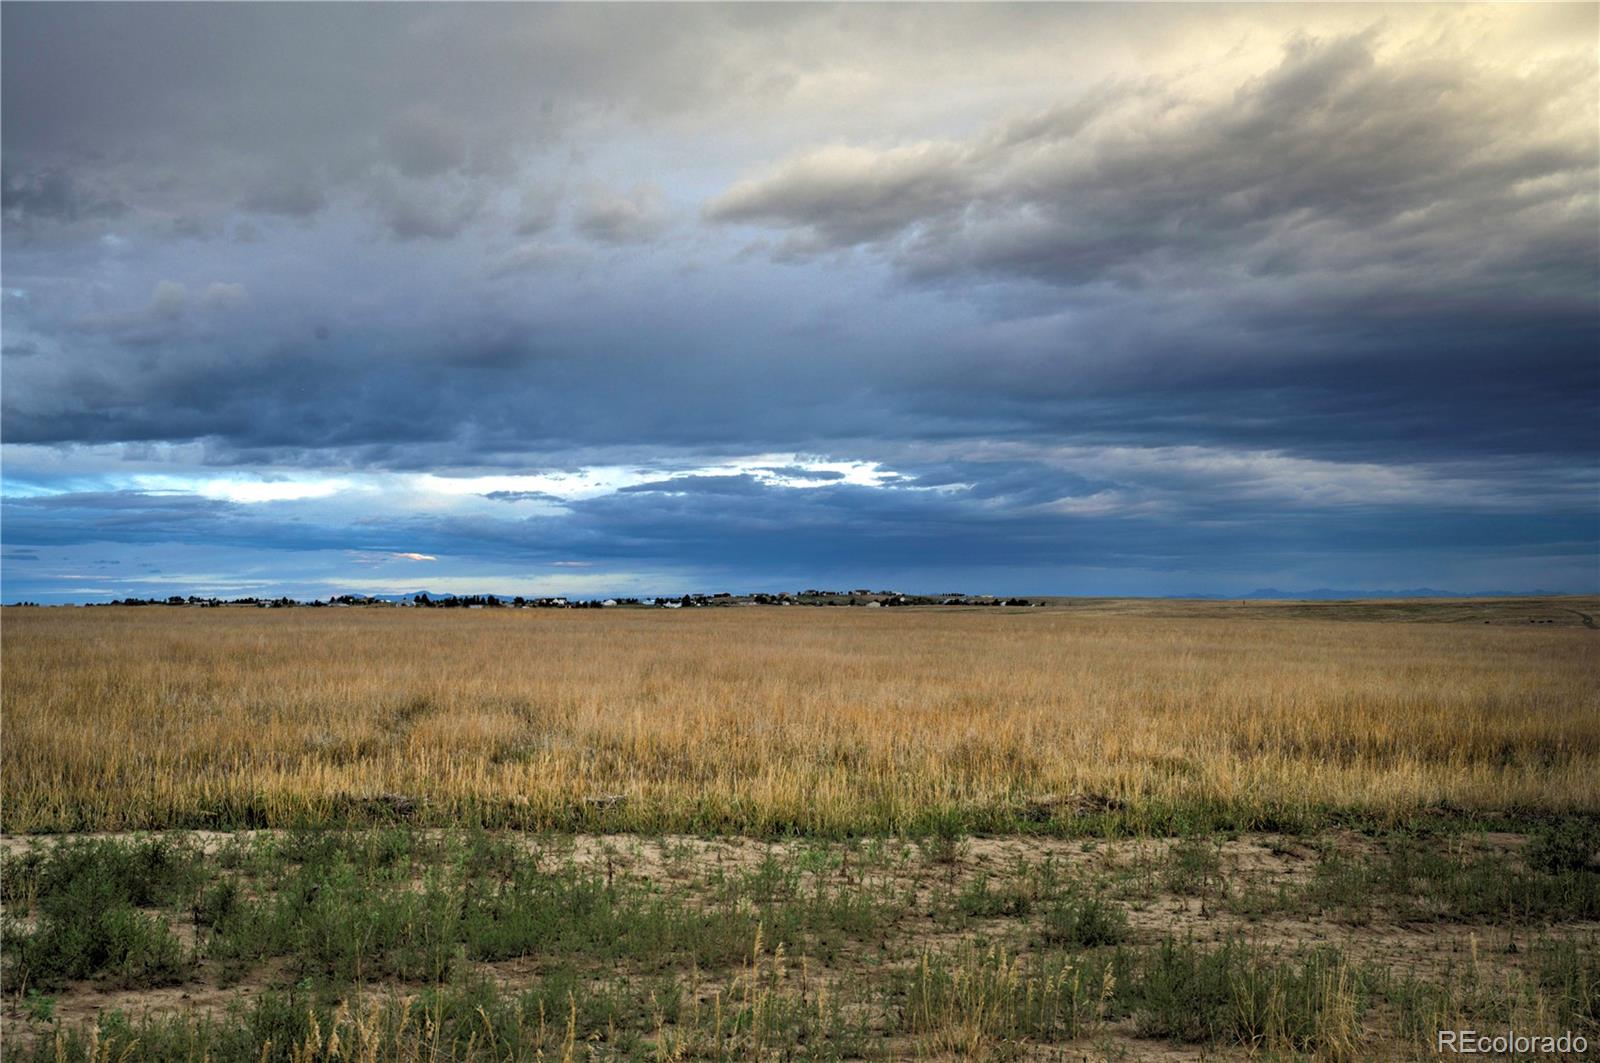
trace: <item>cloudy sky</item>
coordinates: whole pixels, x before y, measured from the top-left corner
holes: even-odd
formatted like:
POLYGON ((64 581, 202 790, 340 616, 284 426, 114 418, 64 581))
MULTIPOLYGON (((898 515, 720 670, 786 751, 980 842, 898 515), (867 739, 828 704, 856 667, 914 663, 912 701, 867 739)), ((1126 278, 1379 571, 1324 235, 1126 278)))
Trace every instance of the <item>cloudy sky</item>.
POLYGON ((1600 7, 1493 6, 37 5, 7 2, 3 9, 3 593, 6 600, 99 600, 132 595, 449 591, 595 595, 856 585, 923 591, 1108 594, 1241 593, 1257 587, 1600 590, 1600 7))

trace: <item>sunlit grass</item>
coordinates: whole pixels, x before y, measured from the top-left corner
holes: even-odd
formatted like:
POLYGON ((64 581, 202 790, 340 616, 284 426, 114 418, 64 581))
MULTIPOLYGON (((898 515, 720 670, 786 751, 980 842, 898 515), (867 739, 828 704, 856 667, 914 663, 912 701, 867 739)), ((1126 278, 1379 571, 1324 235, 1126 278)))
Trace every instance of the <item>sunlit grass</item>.
POLYGON ((879 610, 751 608, 687 612, 142 609, 6 610, 4 617, 4 828, 17 831, 310 824, 388 819, 398 813, 421 823, 738 832, 1056 828, 1081 813, 1083 795, 1137 824, 1201 813, 1239 825, 1280 825, 1338 809, 1392 818, 1442 804, 1473 811, 1592 811, 1600 809, 1600 642, 1585 628, 1152 617, 1051 610, 879 610))

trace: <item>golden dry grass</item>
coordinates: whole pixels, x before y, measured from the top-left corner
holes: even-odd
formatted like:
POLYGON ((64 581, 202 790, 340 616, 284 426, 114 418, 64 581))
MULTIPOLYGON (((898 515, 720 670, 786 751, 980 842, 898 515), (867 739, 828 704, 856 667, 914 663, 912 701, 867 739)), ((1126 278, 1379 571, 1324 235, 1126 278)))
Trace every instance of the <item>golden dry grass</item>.
POLYGON ((1203 614, 1180 618, 1085 610, 879 610, 758 608, 686 611, 91 609, 4 612, 3 828, 26 831, 330 823, 372 815, 376 794, 415 797, 418 822, 766 832, 899 830, 940 822, 1002 830, 1042 795, 1096 794, 1127 802, 1132 817, 1203 809, 1246 827, 1342 809, 1395 818, 1443 802, 1471 810, 1600 811, 1600 634, 1578 627, 1255 620, 1203 614), (619 807, 597 813, 585 797, 625 793, 619 807))

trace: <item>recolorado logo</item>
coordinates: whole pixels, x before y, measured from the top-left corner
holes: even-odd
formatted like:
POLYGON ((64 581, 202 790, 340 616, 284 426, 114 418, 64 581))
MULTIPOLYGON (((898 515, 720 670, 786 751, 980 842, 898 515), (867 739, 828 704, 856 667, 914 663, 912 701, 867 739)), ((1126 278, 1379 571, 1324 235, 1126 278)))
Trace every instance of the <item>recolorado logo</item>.
POLYGON ((1524 1035, 1508 1031, 1498 1034, 1481 1033, 1474 1030, 1440 1030, 1437 1036, 1437 1052, 1449 1051, 1459 1054, 1487 1054, 1500 1055, 1533 1053, 1582 1054, 1587 1052, 1588 1045, 1585 1037, 1568 1032, 1557 1035, 1524 1035))

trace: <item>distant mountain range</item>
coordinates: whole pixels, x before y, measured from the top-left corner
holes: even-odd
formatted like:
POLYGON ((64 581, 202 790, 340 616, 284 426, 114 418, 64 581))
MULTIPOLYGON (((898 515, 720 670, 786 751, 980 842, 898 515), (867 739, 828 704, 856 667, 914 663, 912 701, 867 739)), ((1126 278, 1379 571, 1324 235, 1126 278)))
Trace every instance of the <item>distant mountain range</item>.
POLYGON ((1560 596, 1571 592, 1538 589, 1512 591, 1504 590, 1480 590, 1468 592, 1456 592, 1423 587, 1408 589, 1338 589, 1322 588, 1298 591, 1287 591, 1274 588, 1259 588, 1239 597, 1245 599, 1340 600, 1357 599, 1454 598, 1524 597, 1560 596))

